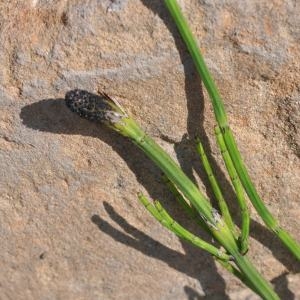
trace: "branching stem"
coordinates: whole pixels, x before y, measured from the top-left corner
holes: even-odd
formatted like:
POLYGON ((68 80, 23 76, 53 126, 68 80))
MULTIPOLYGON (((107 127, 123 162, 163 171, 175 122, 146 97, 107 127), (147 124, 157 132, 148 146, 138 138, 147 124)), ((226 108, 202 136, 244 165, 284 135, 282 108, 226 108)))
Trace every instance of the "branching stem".
POLYGON ((240 244, 240 249, 242 254, 246 253, 248 249, 248 241, 250 221, 250 216, 246 201, 244 195, 244 191, 230 156, 227 149, 224 139, 218 126, 215 126, 215 133, 218 145, 220 149, 224 162, 230 178, 233 186, 235 190, 238 203, 241 210, 242 223, 241 228, 241 234, 239 238, 240 244))
POLYGON ((139 193, 138 197, 140 201, 145 207, 152 215, 156 219, 164 226, 181 238, 202 249, 208 252, 219 259, 223 261, 230 261, 231 257, 219 249, 193 234, 187 230, 175 221, 166 211, 162 206, 160 202, 156 200, 153 205, 144 195, 140 194, 139 193))
POLYGON ((222 216, 223 216, 226 223, 236 238, 237 234, 236 228, 231 216, 226 202, 224 198, 223 194, 214 174, 203 146, 199 138, 196 138, 196 149, 201 159, 204 169, 206 173, 212 189, 219 206, 222 216))
POLYGON ((261 199, 252 181, 244 164, 236 143, 228 124, 226 111, 223 102, 216 86, 208 69, 197 44, 197 42, 192 33, 185 18, 184 17, 176 0, 165 0, 165 4, 173 18, 184 41, 194 61, 197 70, 207 90, 211 100, 216 120, 221 131, 228 151, 238 175, 243 186, 250 200, 268 228, 274 232, 285 245, 295 256, 300 261, 300 245, 292 238, 290 234, 281 228, 276 220, 261 199))

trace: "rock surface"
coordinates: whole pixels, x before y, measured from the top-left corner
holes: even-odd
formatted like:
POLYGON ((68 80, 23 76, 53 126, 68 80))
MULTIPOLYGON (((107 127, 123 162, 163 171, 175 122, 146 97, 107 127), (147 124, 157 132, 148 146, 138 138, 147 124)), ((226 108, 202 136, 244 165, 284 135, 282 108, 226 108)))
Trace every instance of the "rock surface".
MULTIPOLYGON (((209 255, 180 241, 152 219, 136 200, 138 190, 162 201, 174 217, 196 232, 197 228, 187 221, 160 178, 160 171, 131 143, 106 129, 80 119, 65 108, 63 97, 67 90, 78 88, 94 91, 100 89, 117 98, 156 141, 161 144, 210 195, 210 191, 189 137, 199 134, 213 159, 214 167, 223 184, 226 196, 231 199, 232 194, 213 136, 214 120, 207 95, 202 93, 201 84, 188 54, 161 0, 20 1, 14 0, 0 3, 0 63, 0 220, 0 294, 3 299, 258 299, 255 295, 215 263, 209 255)), ((265 202, 283 226, 300 242, 300 207, 299 202, 300 180, 300 4, 298 0, 254 1, 223 0, 213 1, 180 0, 182 7, 198 39, 208 64, 224 98, 231 125, 252 177, 265 202)), ((266 278, 271 281, 283 299, 300 299, 299 264, 263 226, 252 208, 253 220, 250 257, 266 278)))

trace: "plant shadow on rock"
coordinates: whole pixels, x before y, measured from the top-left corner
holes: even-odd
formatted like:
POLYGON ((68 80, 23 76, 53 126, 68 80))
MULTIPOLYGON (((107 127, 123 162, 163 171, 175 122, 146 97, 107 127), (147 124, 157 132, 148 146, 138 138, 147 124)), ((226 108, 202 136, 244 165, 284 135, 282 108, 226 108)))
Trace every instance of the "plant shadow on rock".
MULTIPOLYGON (((164 185, 161 180, 156 179, 161 177, 161 173, 157 167, 140 151, 130 141, 105 127, 80 118, 73 113, 67 108, 63 99, 45 99, 22 108, 20 116, 24 124, 28 127, 36 130, 61 134, 80 135, 94 137, 98 138, 109 145, 121 156, 128 166, 135 174, 140 184, 143 185, 153 199, 162 199, 170 211, 176 213, 179 222, 186 223, 186 218, 174 204, 175 202, 169 191, 164 185)), ((117 241, 134 248, 149 256, 159 259, 167 263, 171 267, 191 277, 199 280, 204 291, 210 299, 216 299, 220 297, 227 299, 225 282, 218 273, 213 259, 210 255, 182 241, 182 244, 185 251, 185 255, 175 251, 154 240, 129 224, 126 220, 116 213, 114 209, 108 203, 104 203, 105 208, 112 220, 120 225, 126 232, 130 233, 131 236, 125 234, 115 228, 99 216, 94 215, 91 220, 96 224, 101 231, 109 235, 117 241)), ((256 221, 252 220, 251 235, 271 250, 274 256, 286 266, 291 271, 295 272, 300 267, 291 259, 289 259, 290 255, 287 251, 279 242, 274 235, 256 221)), ((281 275, 280 280, 274 280, 275 288, 281 297, 288 300, 294 298, 292 293, 288 290, 286 277, 281 275)), ((191 291, 190 287, 185 287, 185 291, 190 299, 205 299, 205 297, 199 295, 195 298, 195 291, 189 295, 191 291)), ((192 226, 192 231, 195 231, 195 226, 192 226)))
MULTIPOLYGON (((24 124, 28 127, 36 130, 61 134, 89 136, 98 138, 109 145, 121 156, 128 166, 134 173, 140 184, 143 185, 153 199, 161 199, 164 206, 169 210, 177 215, 179 221, 186 225, 186 218, 178 207, 171 194, 161 180, 161 172, 151 161, 128 140, 107 128, 80 118, 69 110, 65 104, 64 99, 45 99, 22 108, 20 116, 24 124)), ((214 282, 218 283, 218 294, 222 296, 222 299, 228 299, 225 292, 226 285, 224 281, 217 271, 213 258, 205 252, 204 253, 182 241, 186 256, 169 248, 154 240, 129 224, 119 215, 115 211, 109 204, 104 203, 105 208, 112 220, 118 223, 125 231, 130 233, 134 238, 124 234, 97 215, 92 216, 92 220, 98 227, 103 232, 109 235, 117 241, 134 248, 149 256, 157 258, 165 262, 170 266, 200 281, 206 294, 210 294, 215 291, 214 282), (203 270, 203 266, 207 266, 203 270)), ((191 231, 196 231, 194 225, 191 231)))
MULTIPOLYGON (((24 124, 30 128, 53 133, 89 136, 98 138, 112 147, 123 159, 135 174, 140 184, 143 185, 153 199, 160 199, 169 212, 175 212, 180 222, 194 231, 196 227, 190 223, 186 223, 186 218, 174 204, 174 200, 169 191, 160 180, 161 172, 153 163, 128 140, 103 126, 99 129, 97 124, 81 119, 68 110, 63 99, 45 99, 36 103, 23 107, 20 115, 24 124)), ((131 225, 108 204, 104 202, 104 206, 111 219, 122 227, 130 236, 118 230, 98 215, 93 215, 92 220, 101 231, 109 235, 117 241, 132 247, 148 256, 164 261, 171 267, 187 275, 200 281, 206 296, 202 296, 189 286, 183 287, 188 299, 228 299, 225 282, 217 271, 214 260, 210 255, 182 241, 185 254, 177 252, 154 240, 131 225)), ((211 147, 203 126, 203 118, 204 102, 201 81, 197 77, 195 69, 188 53, 162 1, 152 1, 141 0, 144 5, 150 9, 162 19, 173 36, 184 68, 185 78, 185 87, 188 111, 187 126, 187 135, 182 137, 182 141, 174 145, 177 158, 183 170, 194 181, 193 172, 194 168, 207 188, 209 198, 213 198, 206 176, 200 168, 199 158, 193 149, 194 144, 190 139, 197 135, 201 138, 217 178, 222 185, 226 199, 234 199, 234 193, 230 184, 216 161, 210 154, 211 147)), ((271 232, 254 220, 251 220, 251 235, 260 242, 271 250, 274 256, 292 272, 299 270, 299 265, 271 232)), ((284 299, 289 300, 294 299, 294 295, 288 288, 286 274, 282 274, 281 276, 273 280, 276 292, 284 299)), ((229 202, 229 206, 236 220, 238 208, 235 204, 229 202)))

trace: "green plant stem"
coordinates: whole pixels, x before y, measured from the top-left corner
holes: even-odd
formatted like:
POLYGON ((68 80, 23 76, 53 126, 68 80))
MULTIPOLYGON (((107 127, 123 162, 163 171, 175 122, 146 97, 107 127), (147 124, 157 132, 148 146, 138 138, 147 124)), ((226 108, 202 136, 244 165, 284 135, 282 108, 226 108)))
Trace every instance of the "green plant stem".
POLYGON ((201 54, 200 50, 194 37, 184 17, 176 0, 165 0, 165 4, 173 18, 184 41, 194 61, 197 71, 198 71, 211 99, 214 111, 215 117, 220 128, 229 153, 239 177, 246 192, 255 208, 269 229, 273 231, 293 254, 300 260, 300 245, 285 231, 280 227, 275 219, 265 205, 259 196, 252 182, 243 162, 235 141, 228 124, 227 117, 222 99, 201 54))
POLYGON ((253 290, 260 295, 263 299, 268 300, 274 299, 280 300, 279 296, 278 296, 272 288, 257 271, 254 267, 253 265, 247 257, 239 253, 235 255, 235 263, 239 268, 244 276, 247 278, 246 281, 247 282, 249 287, 253 286, 252 287, 253 290), (251 280, 248 279, 251 278, 251 280))
POLYGON ((230 230, 223 219, 211 205, 209 202, 196 186, 184 173, 181 169, 169 155, 156 143, 148 136, 144 132, 131 118, 127 117, 122 119, 122 122, 115 124, 115 126, 121 134, 130 137, 135 144, 160 168, 169 179, 192 204, 209 227, 210 230, 213 235, 224 247, 229 253, 236 251, 238 247, 234 238, 230 230))
POLYGON ((126 133, 127 129, 132 134, 131 138, 143 151, 166 175, 169 179, 192 204, 209 227, 211 232, 214 236, 229 252, 234 251, 238 248, 234 238, 230 230, 223 219, 211 205, 209 202, 196 186, 184 173, 181 169, 169 155, 156 143, 148 136, 143 131, 131 118, 122 119, 122 133, 126 133))
POLYGON ((226 114, 224 114, 225 109, 219 93, 213 80, 202 56, 196 41, 191 31, 185 18, 182 13, 180 8, 176 0, 165 0, 165 4, 173 18, 174 21, 177 26, 180 33, 194 61, 196 69, 200 75, 203 82, 213 103, 213 108, 216 115, 220 123, 220 127, 227 125, 227 119, 226 114))
POLYGON ((252 290, 259 295, 260 293, 251 283, 247 278, 248 277, 245 277, 243 273, 242 273, 235 267, 229 262, 223 261, 216 258, 214 259, 219 262, 224 268, 238 278, 247 286, 252 290))
POLYGON ((234 261, 247 280, 254 289, 263 299, 274 300, 280 299, 278 297, 269 284, 258 272, 250 262, 239 253, 239 248, 231 231, 223 220, 223 219, 212 207, 208 201, 191 180, 185 175, 181 169, 167 153, 148 136, 144 132, 130 117, 126 117, 114 124, 115 129, 119 131, 122 135, 129 137, 164 173, 180 191, 192 204, 197 210, 208 226, 210 231, 213 236, 225 249, 234 259, 234 261))
POLYGON ((179 237, 189 242, 195 246, 213 255, 216 261, 220 263, 224 268, 242 281, 246 285, 254 291, 256 292, 255 288, 239 270, 230 263, 231 257, 226 254, 222 252, 217 248, 189 232, 186 234, 187 230, 177 223, 166 211, 158 201, 155 201, 155 206, 142 194, 138 194, 138 198, 143 205, 155 219, 161 223, 161 224, 179 237))
POLYGON ((177 201, 182 207, 189 217, 193 220, 203 229, 208 233, 211 234, 211 233, 208 226, 203 219, 202 219, 197 211, 182 194, 174 184, 169 180, 167 176, 163 176, 165 182, 167 186, 176 199, 177 201))
MULTIPOLYGON (((187 199, 185 199, 176 186, 169 180, 167 176, 163 175, 163 180, 171 192, 175 197, 178 202, 191 219, 199 219, 199 214, 195 208, 189 203, 187 199)), ((204 223, 203 221, 201 224, 204 223)))
POLYGON ((276 234, 279 238, 297 259, 300 260, 300 245, 292 238, 290 234, 279 226, 277 221, 269 211, 260 197, 252 182, 243 162, 239 151, 236 144, 232 133, 229 127, 222 129, 222 134, 227 148, 236 170, 247 194, 253 205, 269 229, 276 234))
POLYGON ((248 249, 249 225, 250 227, 250 216, 246 201, 244 195, 244 190, 242 186, 228 151, 219 127, 216 125, 215 130, 216 139, 222 155, 225 165, 231 180, 233 186, 235 190, 238 203, 241 210, 242 223, 241 226, 241 234, 239 238, 240 244, 240 249, 242 254, 246 253, 248 249))
POLYGON ((152 215, 155 219, 159 221, 162 225, 174 233, 179 237, 187 241, 201 249, 206 251, 214 256, 221 265, 234 275, 236 276, 250 288, 254 291, 259 294, 265 299, 279 299, 277 295, 270 288, 270 287, 252 265, 248 259, 244 257, 237 253, 234 257, 234 261, 236 265, 240 268, 241 272, 229 263, 232 258, 221 251, 217 248, 201 239, 190 232, 184 228, 173 219, 166 211, 162 206, 159 201, 155 201, 154 205, 143 195, 139 193, 139 200, 152 215), (257 287, 252 281, 253 279, 255 283, 261 282, 259 290, 257 287), (250 275, 251 280, 250 281, 248 275, 250 275))
POLYGON ((219 206, 222 216, 223 216, 226 223, 236 238, 237 232, 226 202, 223 196, 223 194, 214 174, 208 159, 203 146, 199 138, 196 138, 196 149, 201 159, 204 168, 206 173, 212 189, 219 206))
POLYGON ((155 201, 155 206, 143 195, 139 193, 138 197, 140 201, 151 214, 157 220, 164 226, 181 238, 187 241, 201 249, 206 251, 219 259, 223 261, 228 261, 231 259, 230 256, 223 252, 219 249, 200 238, 196 236, 184 228, 173 219, 166 211, 162 206, 159 201, 155 201))
POLYGON ((80 90, 74 90, 67 93, 65 98, 67 106, 82 117, 86 119, 104 124, 123 135, 129 138, 155 163, 178 189, 183 196, 190 201, 208 227, 211 234, 227 252, 227 254, 232 256, 236 265, 256 292, 266 299, 278 299, 275 293, 268 284, 249 262, 247 263, 240 254, 238 245, 232 233, 223 219, 199 190, 196 186, 184 173, 171 157, 144 132, 140 126, 131 118, 127 114, 115 101, 105 94, 96 95, 80 90))

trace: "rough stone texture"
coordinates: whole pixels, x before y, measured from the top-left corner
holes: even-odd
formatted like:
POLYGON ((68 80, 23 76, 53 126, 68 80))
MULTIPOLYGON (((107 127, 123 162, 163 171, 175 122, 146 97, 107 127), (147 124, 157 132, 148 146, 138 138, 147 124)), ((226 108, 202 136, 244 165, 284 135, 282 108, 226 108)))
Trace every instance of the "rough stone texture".
MULTIPOLYGON (((117 98, 155 139, 181 163, 186 172, 200 182, 201 187, 211 194, 188 136, 200 135, 212 156, 215 169, 223 184, 227 197, 232 199, 232 190, 223 175, 224 169, 213 138, 214 120, 206 93, 202 94, 201 85, 189 56, 161 0, 22 1, 12 0, 0 3, 0 63, 0 221, 0 293, 2 299, 258 299, 249 290, 216 264, 209 255, 180 241, 152 219, 136 200, 136 192, 141 191, 161 200, 176 218, 197 232, 197 228, 187 221, 160 180, 160 171, 129 142, 106 129, 80 119, 66 108, 62 99, 67 90, 78 88, 94 91, 100 89, 117 98)), ((198 39, 208 64, 224 97, 231 124, 252 177, 269 208, 285 227, 300 241, 300 207, 299 202, 300 180, 300 114, 300 4, 298 0, 249 1, 227 0, 180 0, 181 5, 198 39)), ((253 218, 250 257, 266 278, 272 281, 282 299, 300 299, 299 264, 261 224, 252 208, 253 218)))

